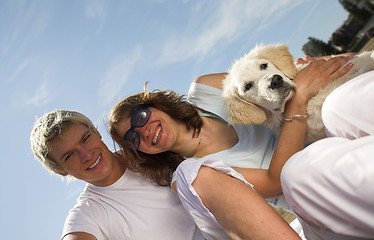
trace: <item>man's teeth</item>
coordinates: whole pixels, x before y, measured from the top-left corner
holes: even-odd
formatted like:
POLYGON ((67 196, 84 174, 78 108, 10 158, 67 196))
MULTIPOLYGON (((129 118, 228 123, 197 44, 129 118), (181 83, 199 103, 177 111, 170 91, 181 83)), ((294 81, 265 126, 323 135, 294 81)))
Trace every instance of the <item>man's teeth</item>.
POLYGON ((152 142, 154 144, 156 144, 158 140, 161 130, 161 127, 159 127, 156 132, 155 136, 152 142))
POLYGON ((98 158, 89 168, 90 169, 91 169, 97 166, 101 159, 101 153, 98 158))

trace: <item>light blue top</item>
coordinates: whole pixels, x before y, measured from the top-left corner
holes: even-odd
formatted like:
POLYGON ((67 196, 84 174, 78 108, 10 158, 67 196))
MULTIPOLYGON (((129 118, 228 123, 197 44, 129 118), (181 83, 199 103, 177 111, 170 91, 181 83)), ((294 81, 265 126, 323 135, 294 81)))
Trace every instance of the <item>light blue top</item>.
MULTIPOLYGON (((201 160, 208 159, 214 159, 223 161, 228 167, 249 168, 268 169, 275 149, 278 138, 278 135, 271 130, 261 125, 233 125, 233 126, 237 133, 239 139, 238 143, 231 148, 212 154, 203 157, 201 160)), ((222 90, 202 84, 192 83, 188 93, 188 100, 192 105, 216 115, 228 122, 228 116, 222 95, 222 90)), ((283 196, 280 197, 266 200, 268 202, 288 210, 291 210, 283 196)))
MULTIPOLYGON (((233 125, 238 135, 239 139, 238 143, 230 149, 228 149, 203 157, 206 158, 212 158, 221 160, 227 165, 231 167, 252 168, 257 168, 266 169, 268 168, 273 154, 278 137, 275 133, 263 126, 259 125, 255 125, 233 125)), ((188 95, 188 101, 195 106, 219 116, 227 122, 228 117, 222 96, 222 91, 219 89, 205 85, 196 83, 192 83, 188 95)))

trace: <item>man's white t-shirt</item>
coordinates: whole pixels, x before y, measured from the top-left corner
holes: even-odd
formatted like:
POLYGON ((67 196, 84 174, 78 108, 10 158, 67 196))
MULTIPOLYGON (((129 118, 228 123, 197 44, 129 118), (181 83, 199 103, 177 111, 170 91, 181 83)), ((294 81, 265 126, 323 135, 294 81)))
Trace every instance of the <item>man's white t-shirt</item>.
POLYGON ((139 240, 160 239, 167 240, 184 239, 196 240, 205 239, 191 217, 184 209, 177 195, 172 192, 170 188, 158 186, 142 175, 126 170, 122 177, 113 184, 106 187, 100 187, 88 184, 78 199, 76 205, 70 211, 66 220, 62 237, 71 232, 84 232, 92 234, 99 240, 134 239, 139 240))

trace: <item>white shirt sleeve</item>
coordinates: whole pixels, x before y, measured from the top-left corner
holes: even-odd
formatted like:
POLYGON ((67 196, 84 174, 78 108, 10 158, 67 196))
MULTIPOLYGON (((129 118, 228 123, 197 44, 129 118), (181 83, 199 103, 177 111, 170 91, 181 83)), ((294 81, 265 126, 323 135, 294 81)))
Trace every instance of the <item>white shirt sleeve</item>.
POLYGON ((68 234, 74 232, 85 232, 90 234, 94 236, 99 240, 101 239, 105 239, 105 238, 98 225, 94 218, 92 218, 92 212, 91 214, 88 206, 88 202, 79 202, 74 208, 70 210, 65 222, 61 239, 68 234))
POLYGON ((374 234, 374 122, 374 113, 373 109, 374 103, 374 72, 368 72, 346 83, 335 90, 327 97, 322 110, 322 116, 327 134, 331 137, 316 142, 291 157, 282 170, 281 179, 284 196, 291 207, 299 217, 304 229, 305 236, 309 239, 326 239, 333 240, 373 238, 374 234))
POLYGON ((351 139, 359 138, 360 137, 374 134, 374 71, 372 71, 361 75, 337 88, 326 98, 322 108, 322 119, 324 123, 327 136, 336 136, 351 139))
MULTIPOLYGON (((321 229, 326 229, 338 234, 365 238, 372 238, 374 234, 374 165, 373 158, 374 154, 374 135, 352 140, 341 138, 327 138, 310 145, 304 150, 294 155, 284 166, 281 177, 283 192, 286 199, 290 206, 298 216, 308 224, 311 231, 321 232, 321 229)), ((307 234, 313 234, 304 229, 304 233, 307 238, 313 236, 307 234)), ((311 239, 332 239, 319 236, 311 239)), ((335 239, 343 239, 339 237, 335 239)))

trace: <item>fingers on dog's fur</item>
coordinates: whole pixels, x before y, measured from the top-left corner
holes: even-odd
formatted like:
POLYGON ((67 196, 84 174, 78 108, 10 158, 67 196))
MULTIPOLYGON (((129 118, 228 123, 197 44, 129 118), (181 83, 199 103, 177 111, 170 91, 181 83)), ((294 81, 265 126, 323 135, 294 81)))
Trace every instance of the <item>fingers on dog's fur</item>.
POLYGON ((259 48, 263 48, 259 51, 255 49, 254 51, 258 51, 258 57, 261 58, 266 59, 270 61, 282 72, 289 78, 293 80, 296 75, 297 71, 295 65, 294 66, 293 56, 291 55, 287 46, 282 44, 277 44, 279 45, 273 45, 259 48))
POLYGON ((237 97, 233 96, 230 96, 225 98, 226 106, 229 117, 229 122, 232 124, 260 124, 266 121, 266 115, 264 111, 260 108, 255 105, 248 102, 245 102, 237 97))

